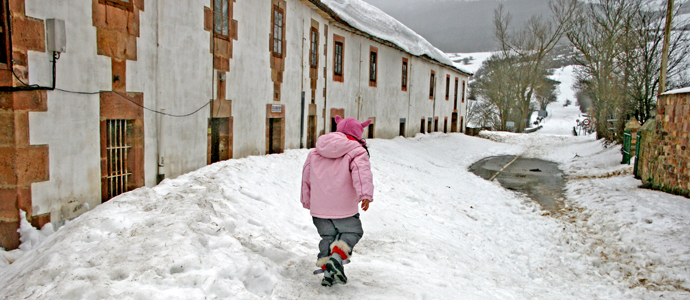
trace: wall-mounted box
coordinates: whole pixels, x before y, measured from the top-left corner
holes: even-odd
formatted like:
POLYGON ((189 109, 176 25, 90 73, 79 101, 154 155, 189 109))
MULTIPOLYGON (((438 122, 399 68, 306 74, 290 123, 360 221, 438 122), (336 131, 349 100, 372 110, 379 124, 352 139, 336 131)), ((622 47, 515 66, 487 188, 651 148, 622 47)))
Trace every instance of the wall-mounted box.
POLYGON ((66 52, 66 38, 65 21, 60 19, 46 19, 45 23, 46 25, 46 47, 48 52, 58 52, 62 53, 66 52))

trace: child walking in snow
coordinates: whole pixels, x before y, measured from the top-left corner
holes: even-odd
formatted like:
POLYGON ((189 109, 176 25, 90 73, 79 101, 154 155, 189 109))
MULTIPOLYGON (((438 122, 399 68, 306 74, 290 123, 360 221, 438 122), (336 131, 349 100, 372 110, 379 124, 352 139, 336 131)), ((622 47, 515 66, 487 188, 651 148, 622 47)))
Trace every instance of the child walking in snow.
POLYGON ((362 123, 351 117, 343 119, 336 115, 337 131, 321 136, 317 141, 315 149, 310 152, 303 167, 301 200, 303 207, 310 210, 314 223, 321 238, 316 265, 325 270, 322 286, 331 286, 335 283, 345 284, 347 280, 343 267, 343 261, 352 256, 352 249, 362 237, 363 231, 359 215, 358 203, 365 212, 373 200, 373 177, 370 169, 369 154, 366 148, 366 143, 362 137, 363 129, 370 124, 371 119, 362 123))

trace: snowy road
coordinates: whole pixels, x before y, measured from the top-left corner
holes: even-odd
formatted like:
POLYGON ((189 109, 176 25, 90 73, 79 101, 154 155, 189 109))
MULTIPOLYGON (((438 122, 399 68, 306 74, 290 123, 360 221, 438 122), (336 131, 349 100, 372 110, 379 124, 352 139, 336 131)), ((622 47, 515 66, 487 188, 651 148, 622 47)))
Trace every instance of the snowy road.
POLYGON ((365 233, 346 268, 349 284, 321 288, 319 277, 311 274, 316 259, 318 236, 308 212, 301 207, 299 196, 301 170, 308 150, 288 150, 284 154, 252 157, 220 162, 179 177, 165 180, 158 186, 131 191, 89 211, 52 233, 49 227, 40 232, 23 226, 21 250, 0 253, 0 299, 662 299, 690 299, 690 199, 638 188, 641 183, 631 176, 631 166, 620 164, 620 147, 606 148, 592 137, 568 137, 577 111, 555 102, 543 129, 534 134, 486 133, 482 137, 436 133, 407 138, 369 140, 375 187, 374 203, 361 216, 365 233), (565 211, 561 217, 546 216, 531 199, 468 172, 469 165, 485 157, 516 154, 556 162, 567 177, 565 211))

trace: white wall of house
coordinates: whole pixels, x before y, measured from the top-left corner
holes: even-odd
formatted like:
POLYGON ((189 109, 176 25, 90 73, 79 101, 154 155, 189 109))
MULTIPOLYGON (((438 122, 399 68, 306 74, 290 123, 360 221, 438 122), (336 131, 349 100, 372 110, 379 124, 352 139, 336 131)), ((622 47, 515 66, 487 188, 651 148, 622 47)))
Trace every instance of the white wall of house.
MULTIPOLYGON (((454 78, 459 77, 460 85, 458 92, 461 96, 461 81, 467 80, 467 76, 424 59, 412 56, 395 48, 387 46, 358 34, 333 26, 329 47, 328 98, 327 115, 330 108, 344 108, 346 117, 355 117, 363 120, 375 116, 375 138, 392 138, 399 135, 400 118, 405 118, 405 135, 411 136, 420 131, 420 122, 422 117, 428 118, 432 117, 439 117, 439 131, 443 131, 444 117, 448 117, 448 130, 450 130, 451 115, 453 110, 454 90, 454 78), (344 82, 334 82, 332 61, 333 45, 333 34, 345 37, 344 54, 344 82), (369 87, 370 51, 372 46, 378 48, 377 87, 369 87), (402 73, 402 58, 408 58, 408 89, 404 92, 401 87, 402 73), (435 92, 435 101, 429 99, 430 74, 432 70, 436 73, 435 92), (446 73, 451 75, 449 101, 445 100, 446 73)), ((458 102, 458 110, 462 116, 465 111, 461 106, 461 99, 459 95, 458 102)))
MULTIPOLYGON (((57 91, 48 91, 47 112, 33 112, 29 113, 30 145, 48 144, 49 148, 49 172, 50 180, 32 184, 32 197, 33 213, 37 215, 51 213, 53 218, 63 219, 74 215, 73 209, 86 202, 93 208, 100 203, 100 174, 99 95, 82 95, 57 91)), ((96 55, 96 29, 92 26, 91 11, 91 3, 77 0, 34 0, 25 2, 27 16, 43 19, 56 18, 65 20, 67 35, 67 52, 62 54, 57 62, 56 85, 61 89, 84 92, 95 92, 112 89, 110 76, 111 58, 96 55)), ((28 51, 30 83, 45 86, 52 86, 52 54, 32 51, 28 51)), ((86 210, 79 208, 76 214, 86 210)))
MULTIPOLYGON (((181 115, 192 112, 210 101, 214 96, 212 58, 210 38, 211 33, 204 30, 204 6, 210 7, 210 0, 178 1, 173 5, 161 1, 155 11, 148 6, 152 1, 146 1, 146 11, 140 13, 141 30, 157 34, 157 39, 150 40, 142 35, 138 40, 138 54, 147 57, 152 56, 153 62, 128 61, 128 75, 134 73, 139 76, 128 76, 128 90, 150 92, 145 94, 145 104, 170 114, 181 115), (130 83, 136 82, 142 85, 140 90, 132 90, 130 83), (149 19, 143 15, 159 15, 149 19), (149 78, 152 71, 155 84, 149 78), (151 62, 155 67, 151 68, 151 62)), ((155 154, 156 146, 156 127, 155 119, 159 119, 160 156, 164 157, 166 176, 173 178, 206 165, 207 159, 207 130, 211 107, 207 106, 191 116, 183 117, 157 116, 151 115, 154 119, 148 118, 145 125, 146 135, 147 162, 154 162, 158 159, 155 154)), ((148 164, 146 170, 148 180, 155 180, 157 170, 153 164, 148 164)))
MULTIPOLYGON (((375 118, 375 138, 392 138, 399 135, 400 118, 405 118, 405 136, 413 136, 420 131, 420 118, 439 117, 439 131, 443 130, 444 116, 450 123, 453 106, 455 77, 462 83, 468 77, 449 68, 383 44, 331 22, 298 0, 287 0, 285 35, 286 40, 285 65, 280 102, 274 102, 270 63, 271 1, 235 1, 233 19, 238 20, 238 39, 233 42, 233 51, 226 83, 227 104, 232 104, 233 130, 233 157, 238 158, 266 153, 266 106, 272 104, 285 105, 285 149, 299 148, 307 139, 308 110, 311 99, 309 68, 310 31, 312 19, 319 23, 319 61, 316 93, 317 134, 323 130, 330 132, 330 108, 345 109, 344 117, 375 118), (333 82, 334 34, 344 37, 344 82, 333 82), (369 87, 370 46, 378 48, 377 87, 369 87), (401 91, 402 58, 408 58, 408 90, 401 91), (436 72, 436 100, 429 100, 429 76, 431 69, 436 72), (445 100, 445 74, 451 74, 449 102, 445 100), (302 113, 304 117, 302 141, 300 137, 302 113), (305 95, 305 107, 301 109, 302 91, 305 95), (322 91, 326 86, 327 94, 325 99, 322 91), (323 36, 328 25, 328 38, 323 36)), ((212 0, 145 0, 145 11, 139 12, 140 35, 137 39, 137 61, 127 60, 127 92, 144 93, 144 107, 174 115, 187 114, 203 106, 216 96, 216 77, 211 50, 211 33, 204 30, 204 7, 212 7, 212 0)), ((47 112, 30 112, 30 144, 49 144, 49 162, 50 180, 32 184, 34 215, 50 213, 53 222, 73 217, 85 211, 84 203, 93 208, 101 202, 99 94, 83 95, 49 90, 47 112)), ((75 0, 26 0, 26 15, 41 19, 57 18, 65 20, 68 45, 57 64, 57 88, 79 92, 111 91, 111 58, 97 55, 96 30, 91 16, 92 2, 75 0)), ((159 160, 164 157, 166 178, 175 177, 207 165, 207 133, 210 106, 192 115, 178 118, 144 111, 145 147, 145 184, 155 186, 159 160)), ((31 84, 51 85, 51 55, 29 50, 29 71, 31 84)), ((464 116, 465 104, 458 98, 458 111, 464 116)))

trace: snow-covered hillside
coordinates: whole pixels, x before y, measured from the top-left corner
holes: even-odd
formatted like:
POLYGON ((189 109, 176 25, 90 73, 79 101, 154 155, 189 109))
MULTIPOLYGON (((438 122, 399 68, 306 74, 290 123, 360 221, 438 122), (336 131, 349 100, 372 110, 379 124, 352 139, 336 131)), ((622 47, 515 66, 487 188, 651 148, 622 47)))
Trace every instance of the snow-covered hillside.
MULTIPOLYGON (((288 150, 284 154, 251 157, 220 162, 152 187, 136 189, 95 208, 51 233, 50 227, 41 232, 23 226, 23 250, 0 253, 14 263, 0 267, 0 299, 659 299, 690 299, 690 199, 638 188, 641 182, 632 178, 630 165, 620 165, 620 147, 605 147, 591 136, 570 137, 576 111, 557 102, 548 107, 550 114, 537 134, 485 133, 481 137, 436 133, 389 140, 374 139, 369 141, 376 194, 369 210, 361 215, 365 233, 346 269, 348 284, 328 288, 320 286, 320 278, 313 274, 319 237, 307 212, 299 202, 301 169, 309 150, 288 150), (560 216, 550 216, 525 195, 508 190, 468 172, 467 168, 478 159, 496 155, 519 155, 557 161, 567 176, 566 209, 560 216)), ((556 73, 565 76, 571 72, 567 67, 556 73)))

